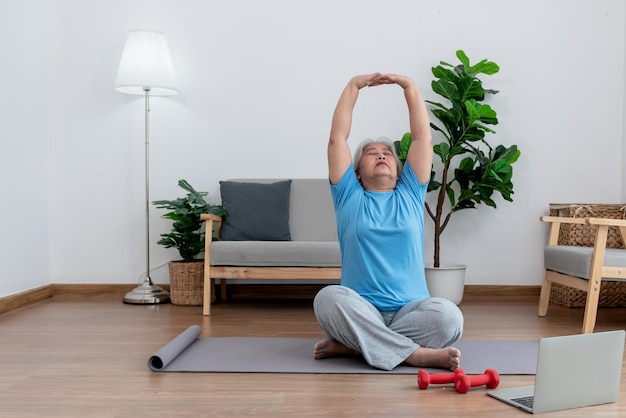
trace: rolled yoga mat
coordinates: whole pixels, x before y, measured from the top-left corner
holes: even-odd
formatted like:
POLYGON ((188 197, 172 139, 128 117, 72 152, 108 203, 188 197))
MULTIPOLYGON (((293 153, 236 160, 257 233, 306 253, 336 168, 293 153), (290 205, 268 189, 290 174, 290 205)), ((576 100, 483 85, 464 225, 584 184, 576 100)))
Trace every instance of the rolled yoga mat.
MULTIPOLYGON (((231 372, 254 373, 363 374, 416 374, 420 368, 402 365, 389 372, 371 367, 361 357, 344 357, 317 359, 312 358, 313 345, 320 339, 257 337, 217 337, 199 338, 202 329, 197 325, 193 325, 164 346, 150 357, 148 365, 151 370, 157 372, 231 372)), ((481 374, 491 367, 503 375, 510 374, 526 375, 535 374, 539 340, 459 340, 453 345, 461 350, 461 368, 468 374, 481 374)), ((433 373, 447 371, 442 369, 426 368, 433 373)))

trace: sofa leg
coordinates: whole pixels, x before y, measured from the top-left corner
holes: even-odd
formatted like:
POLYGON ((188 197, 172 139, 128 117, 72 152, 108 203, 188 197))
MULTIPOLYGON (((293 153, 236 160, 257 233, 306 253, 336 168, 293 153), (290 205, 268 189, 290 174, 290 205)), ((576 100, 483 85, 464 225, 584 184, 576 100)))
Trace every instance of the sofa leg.
POLYGON ((221 300, 224 301, 227 299, 227 286, 226 279, 220 279, 220 280, 221 300))

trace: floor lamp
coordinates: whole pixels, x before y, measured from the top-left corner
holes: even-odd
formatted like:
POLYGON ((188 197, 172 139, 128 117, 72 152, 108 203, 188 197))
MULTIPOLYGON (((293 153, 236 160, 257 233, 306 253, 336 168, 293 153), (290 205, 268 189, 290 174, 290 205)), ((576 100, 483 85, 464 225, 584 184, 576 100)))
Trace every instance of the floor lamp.
POLYGON ((145 215, 146 275, 143 283, 125 295, 123 302, 131 304, 156 304, 169 302, 169 292, 154 284, 150 276, 150 232, 149 207, 150 203, 149 192, 149 101, 150 95, 170 95, 177 94, 173 69, 169 51, 164 34, 160 32, 148 30, 134 30, 129 33, 125 45, 119 67, 115 86, 116 90, 123 93, 144 95, 145 99, 145 215))

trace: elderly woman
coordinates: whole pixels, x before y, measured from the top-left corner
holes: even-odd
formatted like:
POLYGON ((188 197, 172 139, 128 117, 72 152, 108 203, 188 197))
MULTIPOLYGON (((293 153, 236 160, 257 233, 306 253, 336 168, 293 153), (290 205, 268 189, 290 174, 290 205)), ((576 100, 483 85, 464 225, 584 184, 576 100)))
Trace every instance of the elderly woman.
POLYGON ((462 335, 463 317, 458 307, 448 300, 430 297, 425 281, 423 244, 424 202, 431 171, 433 155, 432 142, 427 110, 420 93, 409 76, 374 73, 352 77, 340 97, 334 113, 328 146, 328 158, 330 186, 335 208, 342 259, 341 285, 326 286, 316 295, 314 303, 315 315, 327 338, 314 344, 315 359, 351 355, 362 356, 373 367, 389 371, 402 363, 414 366, 456 369, 460 366, 461 351, 451 346, 462 335), (396 154, 393 144, 387 140, 366 141, 357 151, 353 161, 348 143, 353 111, 360 89, 393 83, 403 89, 409 112, 410 130, 413 139, 404 169, 396 154))

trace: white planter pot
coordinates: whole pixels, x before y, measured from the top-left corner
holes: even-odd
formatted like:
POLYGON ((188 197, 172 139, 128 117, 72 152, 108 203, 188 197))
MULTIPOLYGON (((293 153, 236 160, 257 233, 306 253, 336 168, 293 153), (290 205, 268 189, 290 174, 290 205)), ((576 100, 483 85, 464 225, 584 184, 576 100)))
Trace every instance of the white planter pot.
POLYGON ((440 297, 448 299, 458 305, 462 300, 464 292, 464 288, 466 265, 445 265, 437 268, 427 265, 425 269, 426 280, 429 291, 432 297, 440 297))

